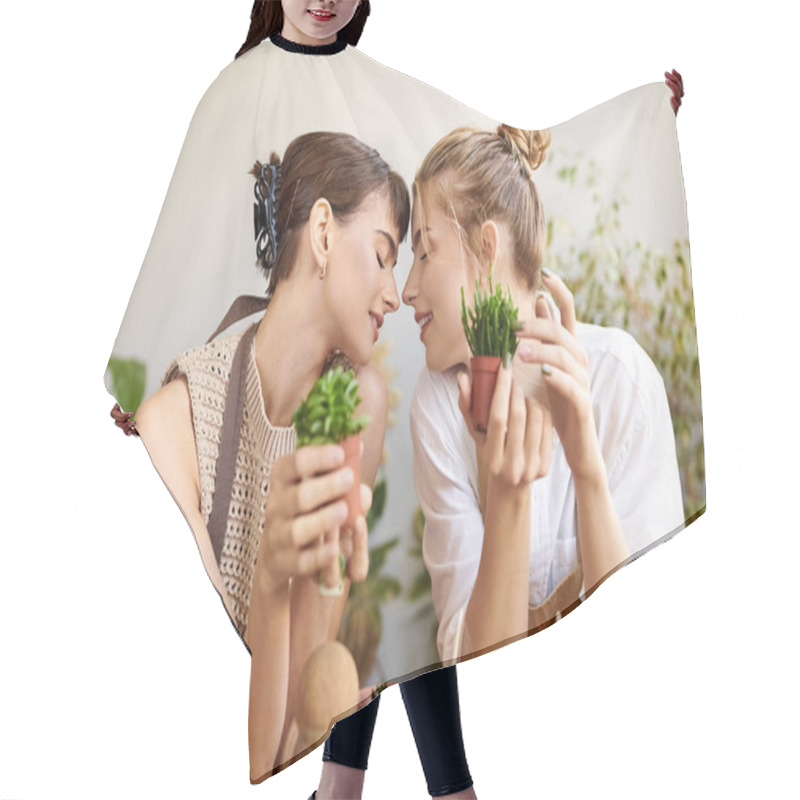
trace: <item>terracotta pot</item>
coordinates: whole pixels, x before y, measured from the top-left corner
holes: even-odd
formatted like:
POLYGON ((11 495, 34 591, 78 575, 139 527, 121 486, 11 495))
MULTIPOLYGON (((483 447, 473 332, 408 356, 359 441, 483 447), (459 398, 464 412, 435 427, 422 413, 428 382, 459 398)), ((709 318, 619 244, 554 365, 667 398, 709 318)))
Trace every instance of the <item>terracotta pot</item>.
POLYGON ((470 361, 472 374, 471 414, 477 429, 482 432, 486 432, 490 411, 498 373, 501 363, 501 358, 494 356, 473 356, 470 361))

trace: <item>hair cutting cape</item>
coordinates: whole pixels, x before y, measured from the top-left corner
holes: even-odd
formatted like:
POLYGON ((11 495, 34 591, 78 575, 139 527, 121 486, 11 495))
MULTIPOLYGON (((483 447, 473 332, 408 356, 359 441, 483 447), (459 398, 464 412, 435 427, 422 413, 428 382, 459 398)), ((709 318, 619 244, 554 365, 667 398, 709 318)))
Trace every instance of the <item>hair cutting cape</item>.
MULTIPOLYGON (((670 91, 661 82, 630 91, 551 129, 552 141, 545 162, 532 174, 545 209, 547 232, 544 265, 562 277, 574 294, 581 342, 588 355, 596 425, 613 498, 632 558, 673 535, 702 513, 705 507, 701 407, 685 201, 670 91)), ((255 261, 253 164, 283 152, 296 136, 315 131, 348 132, 374 149, 410 186, 427 152, 442 136, 463 125, 494 131, 498 122, 411 78, 379 64, 349 45, 303 49, 273 36, 227 66, 204 94, 192 119, 156 227, 116 339, 105 376, 107 388, 126 411, 133 411, 160 387, 170 364, 178 355, 205 344, 238 295, 265 295, 268 283, 255 261)), ((483 530, 476 482, 475 447, 458 408, 455 371, 430 372, 413 308, 401 302, 398 312, 387 315, 371 357, 389 388, 390 412, 369 522, 370 571, 367 581, 352 586, 338 637, 355 658, 361 687, 377 688, 485 652, 472 649, 464 619, 480 564, 483 530)), ((551 472, 532 484, 529 630, 495 644, 502 645, 541 629, 575 607, 594 588, 581 581, 574 486, 556 436, 551 472)), ((328 730, 297 750, 287 747, 257 780, 263 779, 323 742, 328 730)), ((414 261, 408 239, 400 248, 395 274, 399 294, 414 261)), ((197 446, 200 468, 214 473, 214 456, 197 446)), ((214 584, 241 635, 224 582, 214 584)), ((209 543, 194 531, 210 576, 209 543)), ((252 315, 223 333, 220 340, 260 319, 252 315)), ((350 705, 335 710, 331 723, 355 709, 350 705)), ((192 408, 195 435, 205 423, 192 408)), ((242 646, 232 630, 231 647, 242 646)))

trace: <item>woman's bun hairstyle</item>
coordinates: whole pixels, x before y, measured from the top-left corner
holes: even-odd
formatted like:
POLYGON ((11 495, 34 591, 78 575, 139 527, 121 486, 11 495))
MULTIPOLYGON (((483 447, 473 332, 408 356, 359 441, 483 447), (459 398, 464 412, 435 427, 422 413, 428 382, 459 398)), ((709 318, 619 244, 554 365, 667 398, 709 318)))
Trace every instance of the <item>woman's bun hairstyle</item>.
POLYGON ((531 177, 533 172, 542 164, 552 140, 549 129, 539 130, 528 130, 516 128, 505 124, 499 124, 496 133, 506 144, 511 153, 519 160, 527 177, 531 177))
MULTIPOLYGON (((544 163, 551 140, 550 130, 525 130, 501 123, 493 130, 464 127, 457 128, 438 141, 426 155, 416 175, 413 187, 415 199, 430 197, 449 216, 465 249, 479 262, 483 261, 482 224, 488 220, 506 223, 510 231, 511 251, 519 276, 529 290, 539 289, 539 275, 546 239, 544 209, 532 173, 544 163)), ((425 204, 421 201, 418 206, 423 223, 421 229, 423 242, 427 248, 424 222, 425 204)))

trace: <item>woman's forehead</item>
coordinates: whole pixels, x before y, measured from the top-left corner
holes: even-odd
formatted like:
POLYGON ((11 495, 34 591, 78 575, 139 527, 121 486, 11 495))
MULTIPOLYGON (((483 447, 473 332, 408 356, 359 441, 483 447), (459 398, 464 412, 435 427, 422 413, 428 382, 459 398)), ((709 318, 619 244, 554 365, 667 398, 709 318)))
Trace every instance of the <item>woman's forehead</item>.
POLYGON ((356 216, 350 221, 360 229, 362 235, 368 231, 374 234, 376 239, 385 240, 392 243, 395 252, 400 238, 405 231, 399 232, 396 218, 388 192, 375 192, 365 198, 356 216))
POLYGON ((430 225, 431 218, 435 211, 435 204, 431 203, 429 195, 425 190, 420 190, 420 192, 415 194, 412 206, 412 237, 424 225, 430 225))

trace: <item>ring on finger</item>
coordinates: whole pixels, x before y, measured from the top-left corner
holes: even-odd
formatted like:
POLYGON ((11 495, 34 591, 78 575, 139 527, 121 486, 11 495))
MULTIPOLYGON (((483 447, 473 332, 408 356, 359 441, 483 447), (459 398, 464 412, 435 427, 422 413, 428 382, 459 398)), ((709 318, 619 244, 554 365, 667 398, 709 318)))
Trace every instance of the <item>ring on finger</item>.
POLYGON ((322 578, 322 571, 320 571, 318 579, 318 587, 320 596, 341 596, 344 591, 344 581, 346 565, 346 557, 340 549, 339 554, 339 578, 338 582, 335 586, 331 587, 326 586, 322 578))

